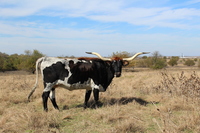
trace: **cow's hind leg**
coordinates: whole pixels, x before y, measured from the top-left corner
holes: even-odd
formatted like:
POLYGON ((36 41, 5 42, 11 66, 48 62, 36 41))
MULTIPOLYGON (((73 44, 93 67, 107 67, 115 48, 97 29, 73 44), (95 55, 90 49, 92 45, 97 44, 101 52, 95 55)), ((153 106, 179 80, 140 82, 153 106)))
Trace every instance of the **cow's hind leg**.
POLYGON ((88 107, 87 104, 91 94, 91 90, 86 90, 85 97, 84 105, 84 109, 86 109, 88 107))
POLYGON ((99 103, 99 89, 94 89, 93 92, 95 103, 95 108, 97 108, 99 103))
POLYGON ((42 95, 43 103, 44 111, 48 111, 47 103, 50 92, 51 91, 46 91, 48 92, 44 91, 42 95))
POLYGON ((55 88, 51 88, 53 89, 51 91, 49 97, 50 98, 52 103, 54 107, 54 108, 59 110, 59 108, 56 102, 55 95, 55 88))

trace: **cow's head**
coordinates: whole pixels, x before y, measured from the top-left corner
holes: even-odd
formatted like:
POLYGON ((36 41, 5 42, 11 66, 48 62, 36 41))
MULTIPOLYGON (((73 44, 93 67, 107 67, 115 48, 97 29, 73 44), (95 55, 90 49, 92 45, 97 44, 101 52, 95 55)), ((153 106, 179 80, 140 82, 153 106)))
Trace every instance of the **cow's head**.
POLYGON ((127 58, 114 57, 112 58, 105 58, 103 57, 99 54, 95 52, 85 52, 88 54, 92 54, 97 56, 101 59, 105 61, 110 61, 113 68, 115 72, 115 76, 118 77, 120 77, 121 76, 122 66, 125 66, 129 64, 129 60, 130 61, 134 59, 138 56, 142 54, 147 54, 150 52, 141 52, 137 53, 131 57, 127 58))

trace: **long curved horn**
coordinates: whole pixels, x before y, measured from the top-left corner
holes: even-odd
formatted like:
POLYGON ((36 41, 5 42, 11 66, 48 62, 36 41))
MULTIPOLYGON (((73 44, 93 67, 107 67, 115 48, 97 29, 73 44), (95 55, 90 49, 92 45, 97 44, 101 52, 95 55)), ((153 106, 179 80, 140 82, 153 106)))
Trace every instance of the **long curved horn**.
POLYGON ((130 61, 134 59, 138 56, 142 54, 147 54, 151 52, 138 52, 140 53, 136 53, 134 56, 127 58, 123 58, 123 60, 130 61))
POLYGON ((85 52, 88 54, 92 54, 97 56, 101 59, 105 61, 111 61, 111 59, 109 58, 105 58, 103 57, 99 54, 95 52, 85 52))

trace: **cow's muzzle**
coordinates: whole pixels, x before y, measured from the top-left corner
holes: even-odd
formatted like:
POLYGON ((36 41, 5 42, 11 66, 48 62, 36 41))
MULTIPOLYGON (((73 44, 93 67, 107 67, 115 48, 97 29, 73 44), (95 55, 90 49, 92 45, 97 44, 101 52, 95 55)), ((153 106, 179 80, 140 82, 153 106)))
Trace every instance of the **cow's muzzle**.
POLYGON ((116 72, 115 75, 116 77, 120 77, 121 75, 121 73, 120 72, 116 72))

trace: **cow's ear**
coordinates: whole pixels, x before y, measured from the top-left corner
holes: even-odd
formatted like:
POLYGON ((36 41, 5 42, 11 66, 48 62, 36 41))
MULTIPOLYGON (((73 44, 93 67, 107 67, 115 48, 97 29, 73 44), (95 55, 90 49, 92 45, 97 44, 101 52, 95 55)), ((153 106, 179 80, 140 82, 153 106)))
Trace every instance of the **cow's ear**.
POLYGON ((129 61, 123 61, 123 66, 125 66, 129 65, 129 61))

